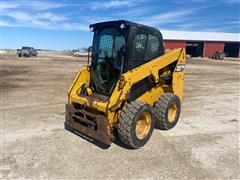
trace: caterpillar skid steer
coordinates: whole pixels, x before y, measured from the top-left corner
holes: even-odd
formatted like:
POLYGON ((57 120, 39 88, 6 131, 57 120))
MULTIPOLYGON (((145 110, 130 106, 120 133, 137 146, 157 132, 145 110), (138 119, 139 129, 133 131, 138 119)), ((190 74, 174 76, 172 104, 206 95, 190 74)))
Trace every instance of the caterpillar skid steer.
POLYGON ((159 30, 154 28, 122 20, 118 21, 114 21, 98 23, 90 25, 90 30, 94 33, 91 56, 91 63, 81 68, 68 90, 68 104, 66 104, 66 112, 65 129, 77 132, 109 145, 110 145, 117 135, 123 143, 133 148, 139 148, 145 145, 150 138, 155 127, 164 130, 168 130, 174 127, 178 121, 181 109, 181 105, 183 90, 184 71, 186 58, 186 54, 184 49, 165 50, 162 36, 159 30))

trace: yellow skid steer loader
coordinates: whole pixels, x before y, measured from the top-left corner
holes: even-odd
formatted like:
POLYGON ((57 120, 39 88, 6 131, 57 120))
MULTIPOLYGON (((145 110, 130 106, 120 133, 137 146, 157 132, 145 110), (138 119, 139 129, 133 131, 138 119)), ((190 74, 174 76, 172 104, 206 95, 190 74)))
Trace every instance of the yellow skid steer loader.
POLYGON ((174 127, 178 121, 181 109, 181 104, 183 93, 183 85, 186 54, 184 49, 165 50, 162 36, 159 30, 151 27, 122 20, 114 21, 98 23, 90 25, 90 29, 94 34, 91 55, 91 63, 81 68, 68 90, 68 103, 66 106, 66 113, 65 128, 73 130, 106 144, 110 145, 116 134, 123 143, 133 148, 139 148, 145 145, 150 138, 155 127, 164 130, 168 130, 174 127))

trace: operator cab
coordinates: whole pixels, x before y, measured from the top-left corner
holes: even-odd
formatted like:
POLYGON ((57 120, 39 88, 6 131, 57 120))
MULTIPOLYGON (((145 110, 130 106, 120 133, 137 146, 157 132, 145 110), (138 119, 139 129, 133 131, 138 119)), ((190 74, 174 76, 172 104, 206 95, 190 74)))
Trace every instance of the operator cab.
POLYGON ((91 68, 91 80, 90 85, 97 93, 107 95, 111 94, 120 77, 121 74, 127 71, 135 68, 151 60, 164 54, 164 49, 162 36, 159 30, 151 27, 130 22, 128 21, 121 20, 117 21, 114 21, 98 23, 90 25, 90 30, 94 32, 94 36, 92 46, 92 52, 90 70, 91 68))

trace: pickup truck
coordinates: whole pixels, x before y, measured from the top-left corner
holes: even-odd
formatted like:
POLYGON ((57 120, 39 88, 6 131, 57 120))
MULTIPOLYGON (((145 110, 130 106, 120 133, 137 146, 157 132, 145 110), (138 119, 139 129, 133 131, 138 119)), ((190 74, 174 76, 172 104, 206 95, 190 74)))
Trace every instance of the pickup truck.
POLYGON ((32 47, 22 47, 22 49, 17 49, 17 53, 18 57, 26 57, 37 56, 37 51, 32 47))

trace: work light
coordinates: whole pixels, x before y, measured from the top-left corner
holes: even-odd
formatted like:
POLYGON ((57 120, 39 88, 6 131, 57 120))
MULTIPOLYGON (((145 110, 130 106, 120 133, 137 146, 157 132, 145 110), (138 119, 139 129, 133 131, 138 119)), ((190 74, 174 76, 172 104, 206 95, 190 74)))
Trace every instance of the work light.
POLYGON ((94 27, 92 26, 90 26, 90 31, 93 32, 94 31, 94 27))
POLYGON ((123 23, 121 23, 120 27, 121 29, 125 29, 126 27, 127 26, 123 23))

